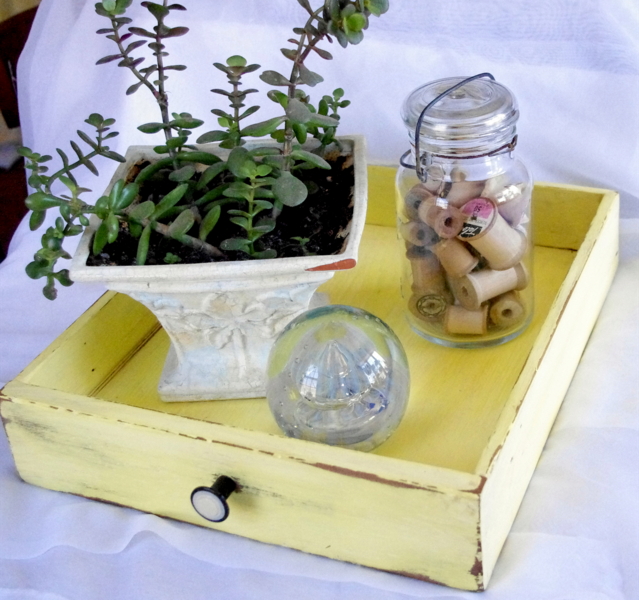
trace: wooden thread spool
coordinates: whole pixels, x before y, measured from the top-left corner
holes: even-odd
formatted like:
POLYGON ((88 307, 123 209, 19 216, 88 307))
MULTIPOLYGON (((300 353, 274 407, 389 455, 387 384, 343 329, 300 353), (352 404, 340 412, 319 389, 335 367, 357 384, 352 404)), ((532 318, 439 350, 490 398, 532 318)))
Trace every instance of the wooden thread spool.
POLYGON ((468 310, 478 310, 483 302, 510 291, 524 289, 528 284, 528 274, 522 263, 506 270, 495 270, 487 269, 471 273, 462 278, 456 279, 450 278, 449 283, 453 289, 453 293, 461 305, 468 310))
POLYGON ((503 328, 511 327, 521 321, 524 317, 526 312, 524 307, 516 292, 512 291, 497 297, 492 303, 490 307, 489 313, 491 321, 497 326, 503 328))
POLYGON ((411 220, 419 220, 418 209, 423 201, 434 203, 437 197, 423 184, 421 183, 412 187, 406 195, 404 199, 404 211, 407 217, 411 220))
POLYGON ((486 334, 487 330, 487 322, 488 306, 481 307, 479 310, 469 310, 457 305, 452 305, 447 308, 444 320, 444 327, 446 332, 450 334, 462 334, 479 335, 486 334))
POLYGON ((399 229, 400 235, 407 241, 416 246, 425 247, 429 247, 437 243, 438 237, 432 228, 420 221, 408 221, 410 222, 400 224, 399 229))
POLYGON ((426 255, 410 257, 410 261, 412 274, 412 287, 413 291, 426 293, 427 292, 440 293, 446 289, 446 284, 445 275, 440 263, 436 256, 431 253, 427 253, 426 255))
POLYGON ((458 181, 453 181, 447 194, 446 195, 446 199, 450 205, 459 208, 471 200, 478 197, 481 193, 485 186, 485 181, 472 181, 460 180, 458 181))
POLYGON ((504 173, 501 173, 486 180, 484 187, 480 195, 482 197, 490 199, 497 203, 497 196, 508 186, 512 183, 512 181, 509 175, 504 173))
POLYGON ((414 316, 423 321, 430 322, 441 320, 452 303, 453 299, 452 295, 448 290, 444 289, 439 291, 434 290, 424 293, 416 293, 412 295, 409 301, 409 310, 414 316))
POLYGON ((462 277, 471 271, 477 266, 479 259, 470 252, 465 244, 456 238, 450 238, 441 241, 433 247, 433 251, 440 261, 447 274, 453 277, 462 277))
POLYGON ((458 236, 462 240, 472 245, 487 261, 490 268, 496 270, 506 270, 517 264, 523 256, 527 247, 527 238, 523 232, 511 228, 505 220, 499 213, 495 205, 491 200, 484 198, 476 198, 465 204, 461 210, 466 218, 462 229, 458 236))
POLYGON ((435 202, 422 202, 418 209, 418 213, 420 220, 429 225, 436 233, 440 237, 445 239, 454 238, 461 232, 465 220, 465 216, 458 208, 448 205, 446 200, 438 198, 435 202))

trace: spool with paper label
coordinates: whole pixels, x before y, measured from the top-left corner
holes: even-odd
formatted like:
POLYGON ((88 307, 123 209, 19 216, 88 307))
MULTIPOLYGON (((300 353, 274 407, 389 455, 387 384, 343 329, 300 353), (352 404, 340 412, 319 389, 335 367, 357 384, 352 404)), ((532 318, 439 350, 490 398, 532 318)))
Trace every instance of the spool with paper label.
POLYGON ((511 227, 499 213, 495 204, 487 198, 475 198, 461 207, 461 211, 464 215, 464 223, 457 237, 461 240, 470 244, 486 259, 491 269, 498 270, 506 270, 520 262, 526 250, 527 244, 527 239, 524 233, 511 227))

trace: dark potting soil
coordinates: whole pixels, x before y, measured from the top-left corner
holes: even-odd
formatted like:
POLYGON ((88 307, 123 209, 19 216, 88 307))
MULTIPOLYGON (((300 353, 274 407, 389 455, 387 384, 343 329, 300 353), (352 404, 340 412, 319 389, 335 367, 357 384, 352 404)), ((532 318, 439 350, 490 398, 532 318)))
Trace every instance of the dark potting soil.
MULTIPOLYGON (((277 227, 256 242, 256 249, 273 248, 277 253, 277 257, 302 256, 306 254, 321 255, 338 254, 343 248, 352 216, 353 204, 354 171, 351 157, 339 156, 327 159, 332 167, 331 171, 319 169, 302 171, 302 177, 309 190, 309 197, 298 207, 284 207, 277 220, 277 227), (309 238, 304 247, 293 237, 309 238)), ((240 251, 225 251, 225 258, 215 258, 201 251, 190 249, 179 242, 152 231, 146 265, 166 264, 165 257, 172 255, 179 257, 179 264, 250 260, 250 255, 240 251)), ((135 265, 138 242, 131 234, 125 224, 121 229, 117 240, 111 244, 107 244, 99 255, 90 254, 86 265, 91 266, 135 265)), ((237 237, 245 237, 245 231, 228 220, 224 213, 227 208, 242 208, 239 200, 237 206, 229 204, 223 207, 222 216, 206 241, 218 248, 222 240, 237 237)), ((155 192, 143 189, 141 193, 143 198, 155 192)), ((259 215, 266 216, 267 210, 259 215)))

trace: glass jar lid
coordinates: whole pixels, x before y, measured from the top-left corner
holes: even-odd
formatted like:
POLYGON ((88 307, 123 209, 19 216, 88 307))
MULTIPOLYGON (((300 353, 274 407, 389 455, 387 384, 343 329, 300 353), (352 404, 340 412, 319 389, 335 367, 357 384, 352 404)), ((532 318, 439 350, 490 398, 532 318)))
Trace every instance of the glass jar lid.
MULTIPOLYGON (((422 119, 420 131, 420 151, 455 155, 493 150, 511 141, 515 135, 515 125, 519 115, 515 98, 505 86, 491 79, 474 79, 445 96, 427 110, 422 119)), ((441 94, 463 81, 467 77, 451 77, 430 82, 414 90, 405 100, 401 113, 412 140, 421 114, 425 107, 441 94)))

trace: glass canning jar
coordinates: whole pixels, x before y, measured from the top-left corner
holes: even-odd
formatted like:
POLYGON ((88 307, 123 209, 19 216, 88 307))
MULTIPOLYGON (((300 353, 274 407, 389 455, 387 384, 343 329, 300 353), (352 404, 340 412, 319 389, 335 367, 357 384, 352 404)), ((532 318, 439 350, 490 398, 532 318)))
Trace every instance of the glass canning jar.
POLYGON ((402 117, 411 137, 411 148, 402 158, 396 181, 398 235, 402 254, 401 288, 410 324, 414 331, 433 342, 449 346, 470 348, 494 345, 511 340, 524 330, 531 320, 533 309, 531 211, 532 180, 527 168, 515 155, 516 125, 519 115, 515 98, 507 88, 495 81, 489 73, 468 78, 456 77, 433 81, 414 90, 403 103, 402 117))

